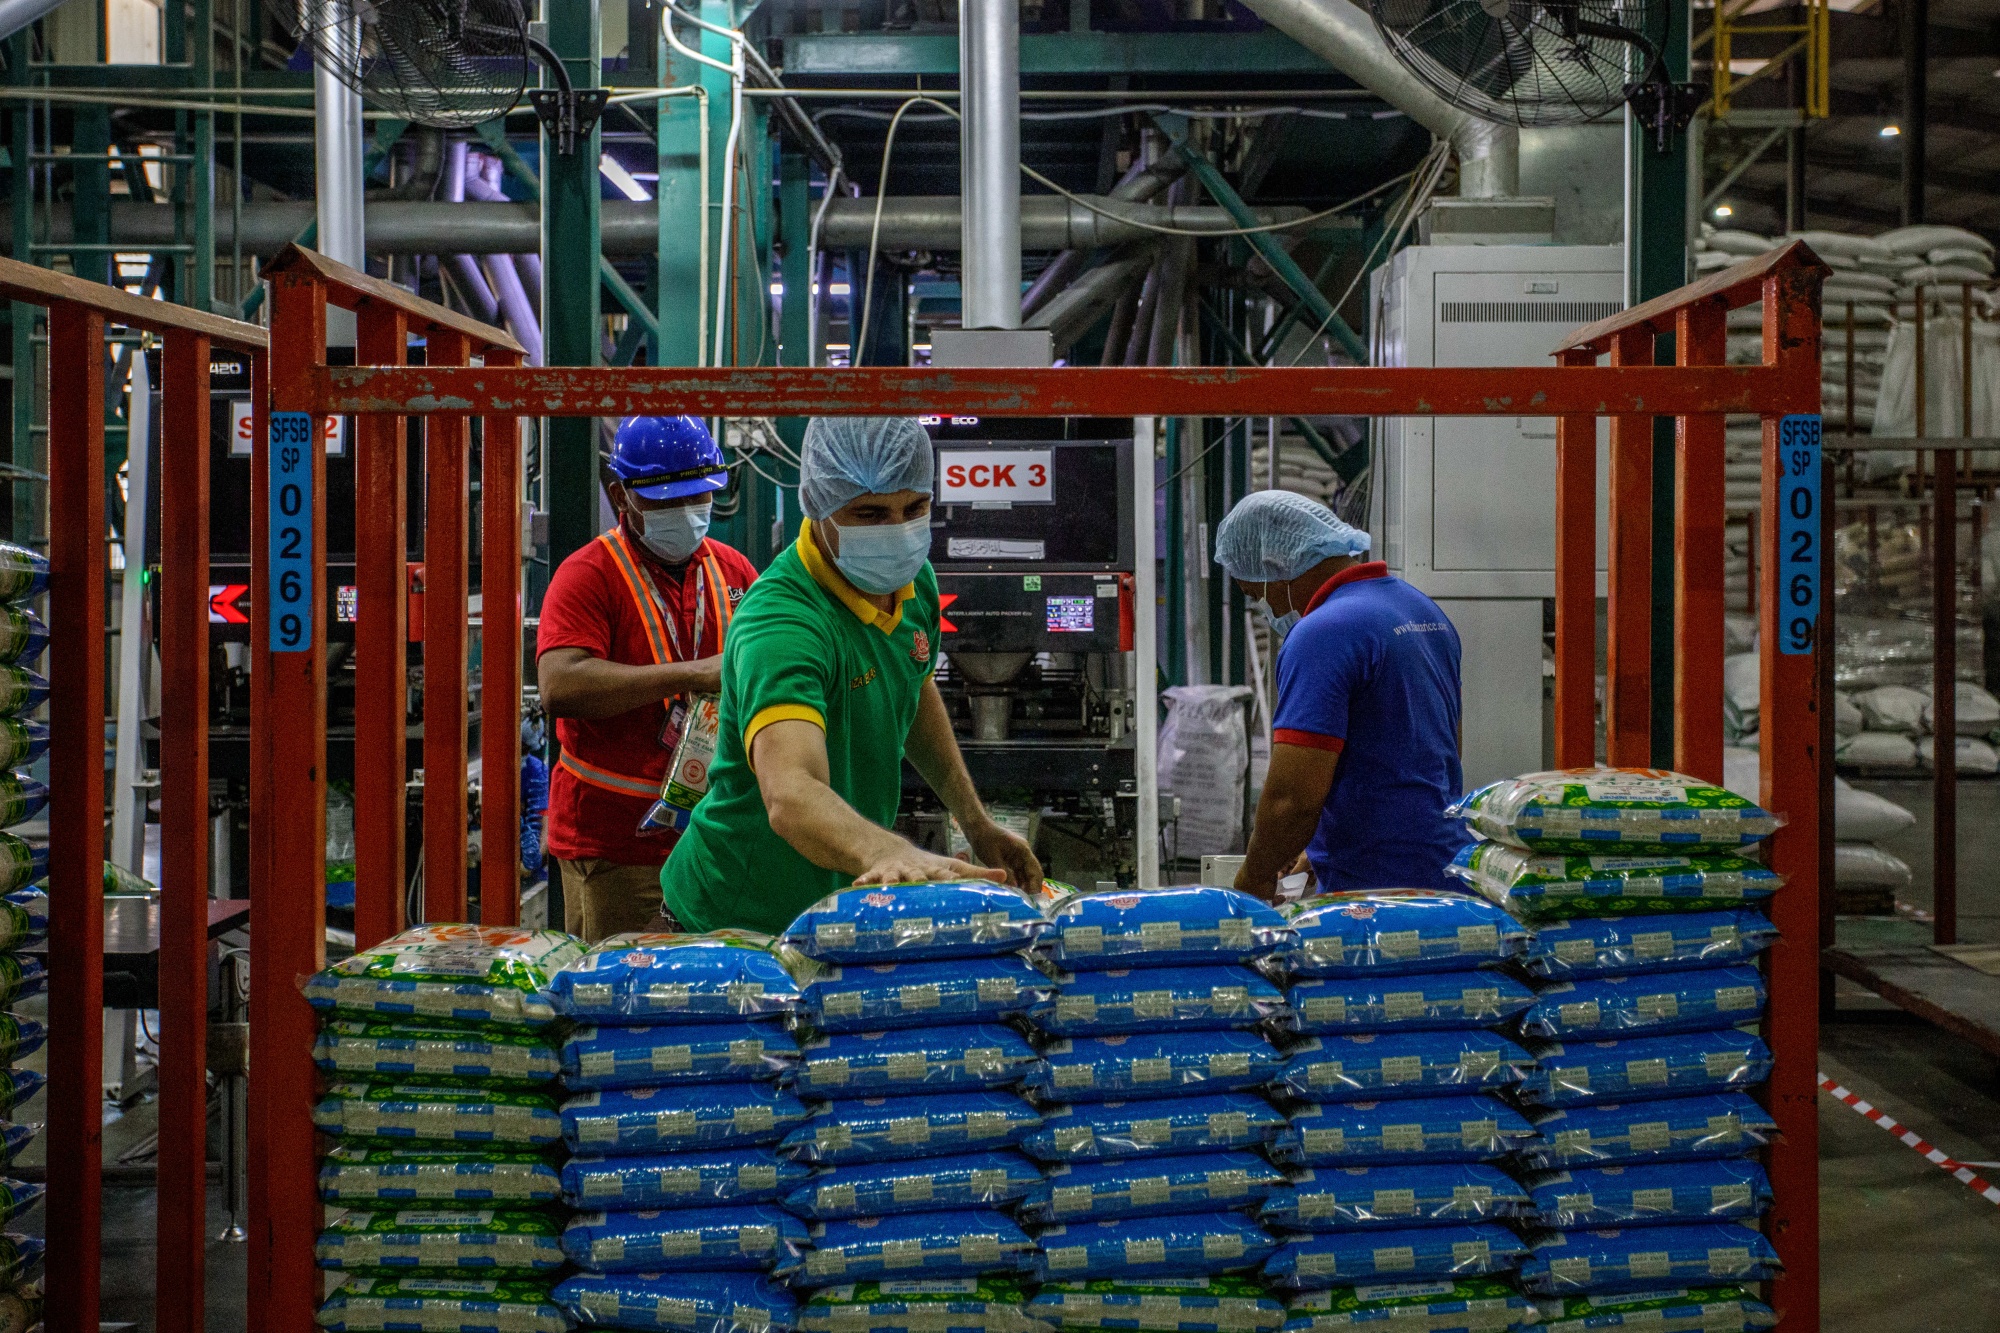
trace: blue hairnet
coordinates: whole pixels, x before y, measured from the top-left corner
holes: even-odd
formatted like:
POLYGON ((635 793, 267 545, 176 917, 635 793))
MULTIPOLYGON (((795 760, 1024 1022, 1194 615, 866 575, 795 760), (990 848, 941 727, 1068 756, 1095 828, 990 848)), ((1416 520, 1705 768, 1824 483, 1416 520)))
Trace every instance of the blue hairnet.
POLYGON ((1227 514, 1217 530, 1215 560, 1234 578, 1257 583, 1295 579, 1328 557, 1361 555, 1370 550, 1370 535, 1343 522, 1326 507, 1299 494, 1281 490, 1267 490, 1249 494, 1227 514))
POLYGON ((931 442, 923 426, 913 418, 836 417, 811 419, 804 434, 799 489, 801 506, 809 517, 822 520, 859 495, 932 490, 934 463, 931 442))

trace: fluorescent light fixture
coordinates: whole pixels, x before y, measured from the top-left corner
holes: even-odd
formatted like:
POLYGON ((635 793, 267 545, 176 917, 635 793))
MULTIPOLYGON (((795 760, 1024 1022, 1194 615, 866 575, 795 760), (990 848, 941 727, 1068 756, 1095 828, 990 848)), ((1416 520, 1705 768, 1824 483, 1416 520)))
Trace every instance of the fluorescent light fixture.
POLYGON ((636 201, 649 201, 652 197, 641 184, 614 158, 607 153, 600 156, 600 170, 607 179, 629 199, 636 201))
POLYGON ((1892 138, 1900 136, 1900 126, 1893 124, 1882 126, 1879 132, 1880 137, 1888 138, 1892 138))
POLYGON ((851 284, 842 282, 836 282, 829 285, 829 294, 836 296, 846 296, 851 294, 851 284))
POLYGON ((1725 219, 1733 216, 1733 208, 1726 204, 1722 204, 1715 207, 1712 214, 1716 217, 1725 219))
POLYGON ((768 286, 768 291, 771 296, 778 297, 784 295, 784 288, 781 282, 773 282, 768 286))

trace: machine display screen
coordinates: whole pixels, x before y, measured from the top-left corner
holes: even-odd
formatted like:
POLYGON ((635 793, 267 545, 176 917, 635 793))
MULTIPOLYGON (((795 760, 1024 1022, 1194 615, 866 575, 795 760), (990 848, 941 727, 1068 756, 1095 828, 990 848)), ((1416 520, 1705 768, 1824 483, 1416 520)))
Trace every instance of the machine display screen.
POLYGON ((1120 567, 1122 532, 1129 528, 1129 503, 1120 476, 1120 442, 994 440, 939 445, 938 492, 932 515, 934 562, 1040 563, 1052 566, 1120 567))
POLYGON ((1046 600, 1046 629, 1050 632, 1093 632, 1095 628, 1094 616, 1095 598, 1088 596, 1048 596, 1046 600))

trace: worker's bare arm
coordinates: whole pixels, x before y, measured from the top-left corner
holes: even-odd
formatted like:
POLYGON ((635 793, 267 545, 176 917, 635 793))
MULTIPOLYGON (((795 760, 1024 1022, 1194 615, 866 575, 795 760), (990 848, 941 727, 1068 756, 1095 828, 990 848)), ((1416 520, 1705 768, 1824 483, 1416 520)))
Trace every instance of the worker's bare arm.
POLYGON ((720 655, 689 662, 638 665, 610 662, 574 646, 545 651, 537 660, 538 685, 544 708, 553 716, 583 719, 614 717, 677 694, 714 693, 720 690, 720 655))
POLYGON ((831 788, 824 731, 812 721, 786 720, 765 725, 753 738, 750 757, 772 830, 815 865, 853 875, 860 884, 908 882, 960 878, 1001 879, 1002 873, 922 851, 896 834, 867 820, 831 788))
POLYGON ((1007 872, 1007 882, 1033 893, 1042 891, 1043 869, 1027 841, 999 826, 988 814, 973 784, 951 726, 949 715, 935 681, 925 680, 920 696, 918 710, 905 742, 905 755, 956 819, 981 863, 1007 872))
POLYGON ((1338 751, 1280 743, 1272 745, 1270 765, 1257 810, 1253 835, 1234 887, 1268 901, 1276 897, 1277 879, 1313 839, 1339 761, 1338 751))

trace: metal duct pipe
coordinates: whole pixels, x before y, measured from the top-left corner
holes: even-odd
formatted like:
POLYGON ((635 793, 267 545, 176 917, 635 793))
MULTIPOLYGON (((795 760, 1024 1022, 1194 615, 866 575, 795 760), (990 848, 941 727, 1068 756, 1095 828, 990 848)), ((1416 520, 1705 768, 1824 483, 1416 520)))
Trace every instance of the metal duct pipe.
MULTIPOLYGON (((1055 195, 1034 195, 1021 198, 1020 246, 1028 250, 1049 250, 1106 248, 1159 235, 1133 222, 1180 229, 1222 231, 1237 226, 1226 210, 1212 206, 1125 203, 1101 197, 1084 197, 1113 217, 1055 195)), ((883 250, 924 249, 950 252, 960 241, 962 200, 951 196, 912 196, 883 199, 879 245, 883 250)), ((876 200, 836 198, 826 211, 821 244, 830 249, 866 249, 876 200)), ((1306 210, 1289 207, 1257 209, 1258 222, 1282 222, 1306 216, 1306 210)))
POLYGON ((1050 329, 1055 350, 1060 353, 1079 338, 1140 279, 1151 264, 1158 246, 1140 245, 1084 274, 1048 301, 1038 313, 1027 321, 1029 326, 1050 329))
POLYGON ((1368 13, 1348 0, 1241 0, 1246 8, 1452 145, 1459 158, 1461 197, 1508 197, 1519 193, 1518 132, 1514 127, 1492 124, 1452 105, 1408 70, 1386 46, 1368 13))
POLYGON ((966 205, 961 211, 962 245, 962 327, 1011 330, 1021 326, 1022 224, 1020 178, 1019 8, 1016 0, 961 0, 959 32, 961 84, 961 193, 966 205))
MULTIPOLYGON (((468 254, 452 253, 440 257, 475 314, 485 323, 498 323, 498 304, 476 260, 468 254)), ((448 149, 442 179, 445 201, 455 205, 462 204, 465 193, 467 144, 461 140, 452 143, 448 149)))
POLYGON ((51 13, 62 5, 66 0, 0 0, 0 40, 10 37, 51 13))
MULTIPOLYGON (((1186 169, 1175 154, 1171 159, 1152 162, 1135 161, 1107 197, 1122 202, 1143 202, 1149 200, 1172 184, 1186 169)), ((1091 256, 1089 252, 1080 250, 1065 250, 1046 266, 1022 297, 1023 321, 1029 321, 1041 307, 1083 272, 1091 256)))
MULTIPOLYGON (((315 130, 317 249, 331 259, 358 269, 365 266, 365 245, 362 102, 359 93, 345 84, 325 61, 315 62, 315 130)), ((342 19, 332 5, 323 3, 320 8, 328 26, 337 28, 342 46, 352 52, 358 64, 360 48, 359 14, 351 11, 342 19)))

